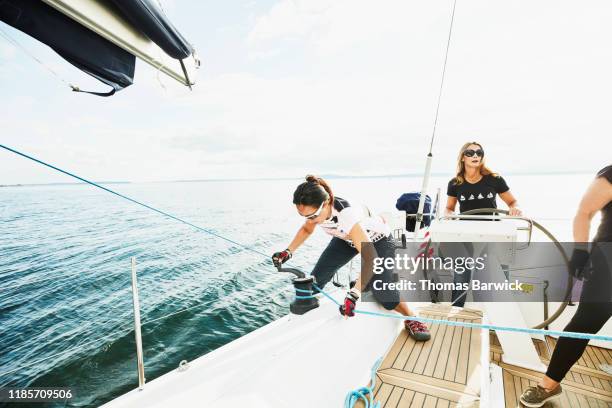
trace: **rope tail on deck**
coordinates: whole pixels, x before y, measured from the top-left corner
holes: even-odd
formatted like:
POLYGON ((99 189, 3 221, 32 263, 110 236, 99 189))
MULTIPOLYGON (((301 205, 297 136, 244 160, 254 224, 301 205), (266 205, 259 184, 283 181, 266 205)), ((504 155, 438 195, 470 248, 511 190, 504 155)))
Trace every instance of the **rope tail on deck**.
POLYGON ((376 374, 382 362, 382 358, 376 361, 376 362, 372 368, 371 373, 371 381, 369 386, 362 387, 355 390, 350 391, 346 396, 345 401, 344 408, 353 408, 357 404, 359 400, 364 400, 364 408, 380 408, 380 401, 374 401, 374 390, 376 382, 376 374))

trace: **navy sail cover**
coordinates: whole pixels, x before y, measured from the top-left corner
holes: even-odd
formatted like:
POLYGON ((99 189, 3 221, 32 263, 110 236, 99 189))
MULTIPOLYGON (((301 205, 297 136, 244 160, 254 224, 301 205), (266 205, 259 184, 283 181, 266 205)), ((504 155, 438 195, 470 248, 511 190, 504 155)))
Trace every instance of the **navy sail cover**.
MULTIPOLYGON (((132 84, 134 78, 135 56, 102 37, 40 0, 0 0, 0 20, 46 44, 74 66, 112 87, 112 91, 105 95, 110 95, 132 84)), ((106 0, 109 6, 124 16, 136 29, 144 34, 173 58, 182 59, 192 54, 193 48, 181 35, 167 19, 160 8, 150 0, 106 0)))
POLYGON ((175 59, 181 60, 190 56, 194 52, 193 48, 171 23, 166 17, 163 11, 158 5, 156 1, 150 0, 111 0, 115 5, 128 20, 135 27, 161 48, 166 54, 175 59))
MULTIPOLYGON (((416 213, 418 212, 418 208, 421 195, 419 192, 411 192, 400 195, 396 203, 396 209, 402 211, 406 211, 407 215, 406 220, 406 227, 407 231, 414 232, 416 227, 416 213)), ((431 223, 432 218, 431 213, 432 205, 432 201, 430 196, 426 194, 423 211, 424 214, 421 228, 428 227, 431 223)))
POLYGON ((29 35, 47 45, 73 65, 113 88, 111 92, 125 88, 133 83, 135 63, 135 57, 129 53, 46 4, 40 0, 0 0, 0 20, 29 35))

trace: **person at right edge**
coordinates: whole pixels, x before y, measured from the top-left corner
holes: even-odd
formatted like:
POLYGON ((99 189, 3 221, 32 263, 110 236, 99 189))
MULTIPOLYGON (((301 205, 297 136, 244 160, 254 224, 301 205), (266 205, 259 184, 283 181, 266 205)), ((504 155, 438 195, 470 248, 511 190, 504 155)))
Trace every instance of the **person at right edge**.
MULTIPOLYGON (((579 304, 574 316, 564 330, 567 331, 593 334, 598 332, 606 323, 612 315, 612 281, 610 273, 612 238, 612 164, 599 171, 583 197, 574 219, 573 228, 575 247, 570 260, 570 272, 577 277, 581 277, 590 264, 590 277, 585 278, 579 304), (601 209, 602 214, 600 226, 593 241, 592 250, 588 252, 588 242, 591 218, 601 209)), ((520 397, 521 403, 528 407, 541 407, 549 401, 561 397, 562 389, 560 383, 573 365, 577 362, 587 347, 588 340, 564 337, 560 337, 553 352, 546 374, 536 386, 528 387, 520 397)))

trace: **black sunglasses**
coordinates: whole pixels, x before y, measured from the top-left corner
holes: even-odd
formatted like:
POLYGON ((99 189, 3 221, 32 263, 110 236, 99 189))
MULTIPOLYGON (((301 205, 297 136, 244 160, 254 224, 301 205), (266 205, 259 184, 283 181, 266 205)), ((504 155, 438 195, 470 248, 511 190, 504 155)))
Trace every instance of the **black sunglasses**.
POLYGON ((481 149, 474 150, 472 149, 468 149, 463 152, 463 154, 467 157, 472 157, 475 155, 479 157, 483 157, 484 155, 484 151, 481 149))

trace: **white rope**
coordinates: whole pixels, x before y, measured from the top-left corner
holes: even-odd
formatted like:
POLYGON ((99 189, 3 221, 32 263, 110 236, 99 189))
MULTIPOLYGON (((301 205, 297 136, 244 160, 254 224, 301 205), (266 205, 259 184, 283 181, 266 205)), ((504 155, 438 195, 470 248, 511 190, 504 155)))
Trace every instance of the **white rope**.
POLYGON ((167 88, 161 79, 160 74, 161 71, 163 67, 162 58, 162 53, 160 48, 157 49, 158 57, 158 64, 156 72, 156 77, 160 87, 165 91, 163 92, 167 94, 167 88))
POLYGON ((40 65, 50 73, 66 85, 72 89, 80 89, 74 85, 67 81, 62 77, 53 69, 33 54, 5 31, 0 27, 0 36, 4 37, 8 42, 22 51, 28 56, 40 65))

